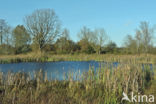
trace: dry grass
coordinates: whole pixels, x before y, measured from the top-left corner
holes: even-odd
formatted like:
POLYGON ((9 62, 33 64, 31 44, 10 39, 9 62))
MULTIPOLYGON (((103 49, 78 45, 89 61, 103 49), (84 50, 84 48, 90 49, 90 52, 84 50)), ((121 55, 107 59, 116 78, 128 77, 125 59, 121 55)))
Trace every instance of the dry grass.
POLYGON ((37 73, 34 73, 34 77, 35 76, 33 80, 29 74, 21 73, 14 73, 16 74, 10 73, 6 74, 6 75, 1 72, 0 75, 0 103, 5 104, 121 104, 122 92, 130 93, 132 91, 135 93, 139 93, 137 92, 144 93, 150 91, 150 90, 155 91, 154 87, 152 87, 154 83, 152 82, 156 81, 155 77, 152 73, 148 66, 143 70, 142 69, 141 65, 137 65, 133 63, 126 63, 128 64, 123 64, 118 66, 117 68, 113 67, 109 64, 104 66, 100 69, 95 72, 92 68, 86 73, 83 74, 80 78, 80 80, 73 80, 72 76, 69 75, 69 80, 59 81, 55 80, 51 81, 48 81, 46 75, 41 71, 37 73))
POLYGON ((0 56, 0 63, 2 63, 21 62, 38 61, 88 61, 93 60, 98 61, 113 62, 130 63, 128 62, 135 63, 148 63, 155 64, 156 62, 156 55, 143 55, 145 54, 139 55, 118 55, 106 54, 102 55, 92 54, 88 55, 90 54, 86 54, 70 55, 58 55, 42 54, 42 55, 39 53, 28 53, 30 54, 13 55, 4 55, 0 56))

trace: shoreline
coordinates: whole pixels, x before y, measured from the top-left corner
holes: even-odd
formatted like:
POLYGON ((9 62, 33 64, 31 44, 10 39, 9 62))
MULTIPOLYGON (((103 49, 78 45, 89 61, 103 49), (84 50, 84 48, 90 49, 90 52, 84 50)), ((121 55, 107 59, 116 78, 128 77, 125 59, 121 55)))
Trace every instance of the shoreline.
POLYGON ((113 62, 119 62, 123 63, 127 62, 134 63, 140 63, 145 64, 143 63, 150 64, 155 64, 156 62, 156 55, 122 55, 106 54, 102 55, 92 54, 85 54, 71 55, 67 54, 63 55, 51 55, 37 56, 36 54, 36 56, 32 54, 29 54, 25 55, 6 55, 0 56, 0 64, 18 63, 25 62, 50 62, 67 61, 96 61, 113 62))

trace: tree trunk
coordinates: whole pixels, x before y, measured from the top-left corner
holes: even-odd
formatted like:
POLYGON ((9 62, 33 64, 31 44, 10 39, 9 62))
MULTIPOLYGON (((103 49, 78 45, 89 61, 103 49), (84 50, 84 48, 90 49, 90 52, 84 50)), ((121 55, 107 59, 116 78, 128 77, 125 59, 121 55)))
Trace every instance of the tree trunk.
POLYGON ((2 32, 0 38, 2 39, 0 41, 2 46, 3 41, 2 38, 3 40, 2 32))

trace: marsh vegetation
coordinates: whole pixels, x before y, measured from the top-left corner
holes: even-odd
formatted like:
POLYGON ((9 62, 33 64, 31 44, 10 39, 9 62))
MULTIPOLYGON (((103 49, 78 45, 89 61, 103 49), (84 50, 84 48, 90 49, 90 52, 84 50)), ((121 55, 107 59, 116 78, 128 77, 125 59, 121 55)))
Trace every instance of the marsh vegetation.
POLYGON ((144 70, 142 70, 142 66, 130 62, 128 63, 119 65, 116 67, 111 66, 111 64, 109 65, 103 66, 102 68, 95 71, 91 68, 90 68, 88 72, 84 73, 80 76, 79 75, 80 80, 74 80, 72 74, 72 73, 68 75, 68 79, 60 81, 56 80, 48 80, 46 74, 41 71, 41 70, 33 74, 34 76, 32 80, 32 76, 26 73, 13 73, 9 72, 5 74, 1 72, 0 75, 0 103, 5 104, 41 104, 54 104, 52 103, 59 104, 95 104, 102 104, 100 103, 109 104, 119 104, 121 103, 122 95, 123 91, 128 94, 133 91, 134 93, 147 94, 151 94, 155 95, 156 93, 156 82, 155 67, 151 70, 149 66, 144 67, 144 70))
POLYGON ((23 72, 15 72, 17 73, 9 72, 5 73, 1 71, 0 74, 0 104, 69 104, 121 104, 122 94, 124 92, 128 94, 131 92, 143 94, 152 94, 156 96, 156 55, 156 48, 153 43, 154 43, 154 27, 147 22, 146 21, 140 22, 140 24, 133 35, 128 35, 126 36, 122 46, 118 47, 116 43, 112 41, 104 28, 99 28, 91 29, 85 26, 81 28, 77 35, 79 40, 75 43, 70 37, 70 31, 66 28, 61 29, 60 21, 57 15, 54 10, 50 9, 39 9, 24 17, 24 25, 17 25, 16 27, 12 28, 4 19, 0 19, 0 64, 27 62, 43 62, 66 61, 90 61, 92 60, 100 62, 107 62, 111 64, 105 65, 94 71, 91 66, 88 71, 83 73, 79 75, 77 80, 72 72, 67 74, 67 79, 61 80, 54 80, 48 78, 47 73, 44 69, 34 73, 30 72, 31 74, 23 72), (114 63, 112 62, 121 63, 115 67, 110 63, 114 63))

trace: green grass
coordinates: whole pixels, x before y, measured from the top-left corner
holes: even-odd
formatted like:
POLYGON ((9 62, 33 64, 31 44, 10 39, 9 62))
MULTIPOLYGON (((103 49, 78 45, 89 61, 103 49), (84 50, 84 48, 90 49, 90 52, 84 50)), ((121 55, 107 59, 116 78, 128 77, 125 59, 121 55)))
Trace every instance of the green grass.
MULTIPOLYGON (((112 67, 111 64, 106 65, 104 66, 100 69, 96 71, 96 72, 92 70, 92 68, 86 73, 84 73, 80 76, 80 80, 73 80, 73 75, 69 73, 68 80, 59 81, 55 80, 47 80, 47 76, 41 71, 34 73, 35 78, 32 80, 30 75, 25 73, 12 73, 8 72, 5 76, 1 71, 0 74, 0 103, 5 104, 119 104, 121 103, 122 95, 123 91, 128 94, 133 91, 134 93, 138 93, 139 92, 142 94, 156 92, 155 85, 156 77, 154 73, 154 77, 151 70, 147 66, 143 71, 141 65, 132 63, 128 63, 119 65, 117 68, 112 67)), ((153 70, 155 71, 155 66, 153 70)))

